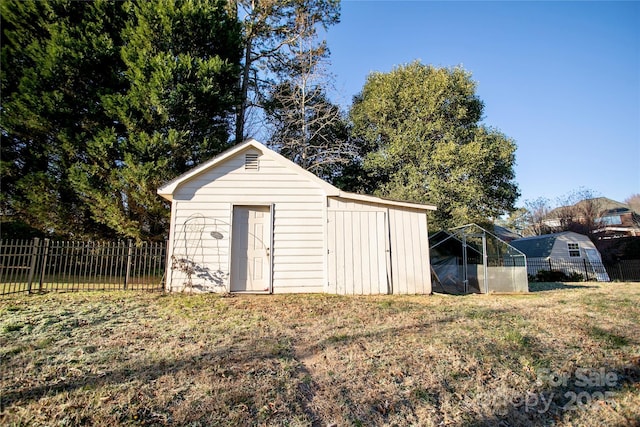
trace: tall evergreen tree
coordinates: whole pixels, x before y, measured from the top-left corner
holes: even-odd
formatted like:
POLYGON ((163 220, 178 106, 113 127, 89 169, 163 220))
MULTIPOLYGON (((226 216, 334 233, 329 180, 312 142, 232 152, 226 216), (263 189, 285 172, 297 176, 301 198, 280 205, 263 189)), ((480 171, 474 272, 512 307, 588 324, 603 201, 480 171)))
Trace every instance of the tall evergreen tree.
POLYGON ((132 2, 52 0, 48 2, 8 0, 1 5, 3 30, 2 63, 2 160, 3 212, 14 213, 38 228, 68 236, 131 237, 138 239, 159 239, 166 231, 168 209, 154 192, 158 185, 226 147, 232 108, 237 102, 236 88, 240 54, 240 29, 236 19, 225 11, 226 1, 193 0, 132 2))
POLYGON ((240 51, 239 24, 226 11, 224 1, 187 0, 181 1, 154 0, 143 2, 128 2, 123 5, 131 16, 123 32, 122 58, 125 64, 124 73, 129 85, 126 91, 102 98, 106 112, 113 120, 114 126, 105 129, 90 142, 88 149, 89 163, 78 163, 74 169, 74 182, 89 205, 94 216, 120 234, 132 237, 157 239, 163 236, 167 228, 168 211, 166 203, 160 200, 155 192, 160 184, 227 148, 231 111, 237 100, 236 86, 240 51), (112 151, 120 156, 106 155, 112 151))
POLYGON ((68 236, 101 235, 112 235, 106 227, 94 218, 86 205, 75 191, 69 175, 72 165, 86 160, 85 144, 95 132, 109 123, 101 107, 101 96, 123 89, 124 83, 119 74, 122 69, 119 57, 120 36, 124 15, 120 9, 105 1, 87 3, 56 0, 45 2, 29 0, 7 0, 0 4, 2 19, 2 100, 1 104, 2 160, 2 209, 4 214, 12 214, 40 230, 68 236))

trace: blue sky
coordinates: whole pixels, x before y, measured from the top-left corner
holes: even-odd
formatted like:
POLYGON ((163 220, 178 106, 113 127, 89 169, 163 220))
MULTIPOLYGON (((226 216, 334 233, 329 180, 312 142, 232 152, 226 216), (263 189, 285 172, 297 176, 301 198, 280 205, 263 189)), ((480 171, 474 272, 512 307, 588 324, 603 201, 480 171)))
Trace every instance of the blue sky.
POLYGON ((334 76, 337 102, 348 108, 354 95, 361 91, 367 77, 372 71, 389 72, 396 66, 419 60, 425 64, 446 67, 463 66, 477 83, 477 94, 485 103, 485 124, 498 129, 516 141, 516 179, 522 194, 516 205, 522 206, 524 201, 546 196, 552 203, 576 190, 587 189, 598 195, 621 201, 640 191, 640 2, 510 2, 366 1, 342 0, 341 22, 330 28, 326 36, 331 53, 329 70, 334 76))

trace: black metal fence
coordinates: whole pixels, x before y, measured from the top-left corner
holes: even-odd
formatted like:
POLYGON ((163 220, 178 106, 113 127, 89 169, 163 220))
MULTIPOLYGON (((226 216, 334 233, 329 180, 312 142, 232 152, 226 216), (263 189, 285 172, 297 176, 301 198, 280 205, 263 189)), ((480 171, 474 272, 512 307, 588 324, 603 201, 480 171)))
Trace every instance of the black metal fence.
POLYGON ((609 264, 604 264, 611 280, 614 281, 640 281, 640 260, 621 260, 617 262, 609 264))
POLYGON ((166 257, 166 243, 148 243, 136 244, 132 241, 102 242, 59 241, 36 238, 32 240, 0 240, 0 295, 49 291, 116 290, 162 290, 166 257))
POLYGON ((582 258, 573 260, 567 259, 527 259, 527 272, 530 277, 540 276, 542 272, 559 272, 563 273, 570 278, 575 280, 598 281, 640 281, 640 260, 622 260, 612 264, 607 264, 597 261, 590 261, 582 258))

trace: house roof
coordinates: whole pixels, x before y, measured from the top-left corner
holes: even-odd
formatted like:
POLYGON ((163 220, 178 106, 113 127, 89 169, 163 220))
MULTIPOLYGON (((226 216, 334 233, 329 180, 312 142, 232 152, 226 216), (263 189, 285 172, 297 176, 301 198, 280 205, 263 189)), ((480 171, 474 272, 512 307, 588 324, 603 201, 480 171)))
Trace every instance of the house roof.
POLYGON ((170 201, 173 199, 173 195, 176 189, 182 184, 215 167, 223 162, 248 149, 253 148, 284 166, 296 172, 301 176, 319 185, 329 197, 337 197, 366 202, 387 205, 404 207, 422 210, 436 210, 435 206, 431 205, 385 199, 378 197, 347 192, 343 191, 321 179, 283 156, 270 149, 254 139, 249 139, 227 150, 215 157, 195 167, 162 185, 156 192, 161 196, 170 201))
POLYGON ((629 205, 604 197, 599 197, 595 198, 587 199, 578 202, 573 205, 559 207, 552 210, 548 213, 547 218, 554 218, 562 216, 563 211, 569 208, 573 208, 577 209, 577 212, 581 212, 588 208, 592 207, 596 210, 598 215, 604 216, 610 214, 629 212, 634 212, 629 205))
POLYGON ((514 240, 521 238, 521 235, 511 230, 501 226, 495 225, 494 224, 493 229, 494 234, 502 240, 508 243, 514 240))
POLYGON ((550 256, 554 245, 558 238, 564 236, 573 235, 583 237, 589 239, 585 236, 571 231, 562 232, 542 235, 523 238, 511 241, 510 244, 522 252, 528 257, 543 258, 550 256))

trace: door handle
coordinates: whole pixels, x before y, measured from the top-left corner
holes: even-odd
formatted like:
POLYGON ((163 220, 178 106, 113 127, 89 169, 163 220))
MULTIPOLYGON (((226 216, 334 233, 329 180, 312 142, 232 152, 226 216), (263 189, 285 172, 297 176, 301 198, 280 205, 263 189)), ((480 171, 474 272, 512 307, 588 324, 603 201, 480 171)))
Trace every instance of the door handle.
POLYGON ((268 247, 266 247, 266 253, 267 257, 270 257, 270 248, 268 247))

